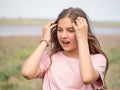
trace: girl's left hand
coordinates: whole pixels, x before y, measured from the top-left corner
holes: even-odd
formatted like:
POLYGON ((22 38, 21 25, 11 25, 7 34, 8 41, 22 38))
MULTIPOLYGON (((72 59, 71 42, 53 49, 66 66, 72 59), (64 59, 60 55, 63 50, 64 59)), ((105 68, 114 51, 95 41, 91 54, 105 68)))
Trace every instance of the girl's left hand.
POLYGON ((77 24, 73 23, 73 27, 74 27, 77 39, 77 40, 86 39, 87 41, 88 37, 88 25, 85 18, 81 17, 79 17, 76 19, 76 23, 77 24))

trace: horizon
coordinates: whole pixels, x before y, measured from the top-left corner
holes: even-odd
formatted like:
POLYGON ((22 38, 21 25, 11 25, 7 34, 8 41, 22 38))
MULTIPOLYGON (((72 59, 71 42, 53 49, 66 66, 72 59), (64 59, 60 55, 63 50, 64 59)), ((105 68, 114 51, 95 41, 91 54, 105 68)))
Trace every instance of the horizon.
MULTIPOLYGON (((0 20, 9 20, 7 21, 12 20, 23 20, 21 21, 28 20, 28 21, 31 20, 39 21, 42 20, 48 21, 52 20, 56 20, 56 18, 1 18, 0 16, 0 20)), ((111 22, 109 23, 114 22, 118 22, 119 24, 120 20, 119 21, 117 20, 91 20, 90 18, 90 21, 95 22, 111 22)))
POLYGON ((17 19, 21 18, 30 19, 34 19, 38 18, 43 19, 55 19, 62 10, 69 7, 77 7, 83 9, 89 17, 91 21, 120 21, 120 13, 118 12, 120 7, 120 1, 118 0, 98 0, 100 1, 93 0, 89 2, 87 1, 89 0, 70 0, 72 1, 65 0, 67 1, 61 0, 46 0, 42 1, 38 0, 0 0, 0 18, 17 19))

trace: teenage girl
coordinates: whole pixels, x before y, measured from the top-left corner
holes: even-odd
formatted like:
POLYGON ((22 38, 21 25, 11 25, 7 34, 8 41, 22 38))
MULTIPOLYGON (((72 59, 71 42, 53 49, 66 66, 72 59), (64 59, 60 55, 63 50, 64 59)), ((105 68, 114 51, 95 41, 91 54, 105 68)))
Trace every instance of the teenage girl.
POLYGON ((87 16, 84 11, 79 8, 67 8, 69 9, 64 9, 59 15, 55 22, 50 22, 42 28, 43 32, 42 38, 38 46, 35 50, 26 61, 23 66, 22 71, 23 76, 28 79, 38 78, 38 77, 43 79, 43 90, 90 90, 103 89, 104 84, 104 78, 108 65, 108 61, 107 57, 102 50, 97 39, 93 34, 91 31, 90 25, 87 16), (50 50, 48 51, 44 50, 50 45, 51 45, 50 50))

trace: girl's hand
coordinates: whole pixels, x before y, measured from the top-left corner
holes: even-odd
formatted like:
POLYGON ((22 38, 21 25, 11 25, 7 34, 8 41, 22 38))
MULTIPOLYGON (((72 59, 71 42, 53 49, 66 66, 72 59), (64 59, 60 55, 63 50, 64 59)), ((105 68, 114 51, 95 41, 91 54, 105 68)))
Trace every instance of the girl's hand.
POLYGON ((51 29, 57 25, 58 24, 53 23, 55 22, 54 21, 50 22, 44 26, 42 30, 43 30, 43 38, 49 42, 50 42, 51 38, 51 29))
POLYGON ((74 27, 77 39, 77 40, 86 39, 87 41, 88 37, 88 25, 85 19, 86 18, 80 17, 79 16, 76 20, 76 24, 74 23, 73 22, 73 27, 74 27))

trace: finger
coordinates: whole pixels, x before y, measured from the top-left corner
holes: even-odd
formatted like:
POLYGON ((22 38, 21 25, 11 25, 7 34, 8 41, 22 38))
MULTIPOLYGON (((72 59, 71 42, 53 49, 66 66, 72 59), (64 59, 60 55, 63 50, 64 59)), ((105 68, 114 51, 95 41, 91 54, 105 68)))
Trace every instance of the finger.
POLYGON ((57 24, 53 24, 49 27, 52 28, 54 27, 57 26, 57 24))
POLYGON ((75 23, 72 23, 74 29, 76 30, 77 26, 75 23))
POLYGON ((79 18, 76 19, 77 26, 80 26, 81 24, 81 22, 79 18))
POLYGON ((80 20, 82 25, 87 26, 87 22, 85 18, 81 17, 79 17, 79 21, 80 20))
POLYGON ((83 26, 84 24, 83 18, 84 19, 85 18, 79 17, 77 19, 79 23, 79 26, 83 26))
POLYGON ((88 26, 87 22, 85 18, 83 18, 83 22, 85 26, 88 26))

